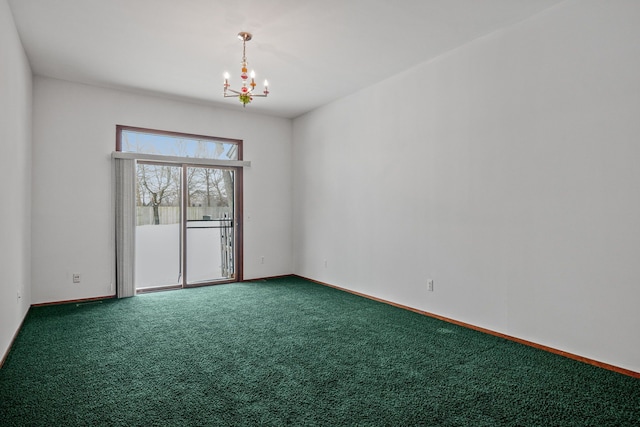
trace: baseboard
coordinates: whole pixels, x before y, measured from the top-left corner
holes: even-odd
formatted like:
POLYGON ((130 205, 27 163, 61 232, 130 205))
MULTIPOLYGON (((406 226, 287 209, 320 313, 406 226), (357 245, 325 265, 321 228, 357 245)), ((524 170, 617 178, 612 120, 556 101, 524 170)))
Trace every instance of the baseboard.
POLYGON ((9 345, 7 349, 0 360, 0 370, 8 357, 9 354, 18 335, 22 328, 24 322, 29 313, 30 307, 29 307, 26 312, 21 321, 17 329, 9 343, 9 345))
MULTIPOLYGON (((284 275, 269 276, 250 279, 245 279, 241 282, 243 283, 260 282, 274 279, 278 279, 292 277, 296 275, 288 274, 282 274, 284 275)), ((296 276, 299 277, 301 276, 296 276)))
POLYGON ((383 303, 430 317, 460 326, 484 333, 502 338, 568 358, 628 376, 635 378, 640 378, 640 373, 613 365, 564 351, 509 335, 504 334, 484 328, 456 320, 389 301, 327 283, 297 275, 293 275, 308 281, 356 295, 383 303))
POLYGON ((58 305, 78 303, 83 303, 97 301, 112 299, 116 298, 115 294, 108 296, 103 296, 88 298, 80 299, 68 300, 49 302, 44 303, 32 304, 31 307, 40 307, 58 305))

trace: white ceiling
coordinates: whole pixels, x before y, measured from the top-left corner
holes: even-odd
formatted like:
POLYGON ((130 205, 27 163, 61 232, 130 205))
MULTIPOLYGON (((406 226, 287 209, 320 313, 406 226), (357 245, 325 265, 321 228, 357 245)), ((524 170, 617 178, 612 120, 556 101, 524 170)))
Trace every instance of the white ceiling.
POLYGON ((232 87, 237 86, 243 44, 235 36, 240 31, 252 32, 254 39, 246 44, 249 67, 255 69, 260 89, 264 79, 268 78, 271 92, 268 99, 255 99, 247 108, 266 114, 292 118, 447 52, 472 40, 523 20, 564 0, 172 0, 8 0, 34 74, 83 83, 187 99, 227 108, 243 108, 238 100, 222 98, 223 71, 230 71, 232 87))

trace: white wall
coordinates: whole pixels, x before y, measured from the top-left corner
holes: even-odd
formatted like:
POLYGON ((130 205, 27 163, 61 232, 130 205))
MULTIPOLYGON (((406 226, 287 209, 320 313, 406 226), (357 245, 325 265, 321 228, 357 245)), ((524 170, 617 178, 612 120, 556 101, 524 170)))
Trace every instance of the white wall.
POLYGON ((239 139, 244 140, 244 159, 252 161, 252 166, 244 170, 244 257, 244 279, 285 274, 292 272, 291 195, 291 120, 251 114, 249 107, 243 112, 227 111, 206 106, 94 87, 36 76, 34 84, 33 167, 33 302, 37 303, 113 295, 114 265, 113 211, 111 189, 112 169, 110 155, 115 148, 116 124, 239 139), (81 284, 72 284, 72 273, 81 273, 81 284), (259 262, 263 255, 265 259, 264 265, 259 262))
POLYGON ((570 0, 522 23, 479 39, 450 53, 294 120, 294 241, 295 273, 636 371, 640 371, 640 262, 640 29, 640 2, 619 0, 612 2, 570 0), (435 279, 435 292, 426 292, 427 278, 435 279))
POLYGON ((31 130, 32 104, 32 79, 31 70, 17 33, 11 12, 5 0, 0 0, 0 196, 0 359, 4 356, 29 307, 31 299, 30 293, 31 269, 30 255, 31 239, 30 229, 31 211, 31 130), (18 292, 22 296, 18 300, 18 292))

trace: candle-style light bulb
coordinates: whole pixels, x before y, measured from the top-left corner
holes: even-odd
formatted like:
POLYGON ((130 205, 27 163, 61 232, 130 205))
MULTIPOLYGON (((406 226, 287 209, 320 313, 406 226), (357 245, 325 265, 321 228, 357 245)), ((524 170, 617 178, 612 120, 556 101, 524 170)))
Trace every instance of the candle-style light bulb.
POLYGON ((227 96, 227 92, 230 85, 229 85, 228 81, 229 77, 229 73, 227 72, 225 72, 223 76, 224 76, 224 84, 223 82, 224 95, 227 96))
POLYGON ((255 72, 252 70, 250 74, 251 78, 251 82, 250 84, 252 88, 252 91, 255 88, 256 84, 254 79, 255 77, 255 72))

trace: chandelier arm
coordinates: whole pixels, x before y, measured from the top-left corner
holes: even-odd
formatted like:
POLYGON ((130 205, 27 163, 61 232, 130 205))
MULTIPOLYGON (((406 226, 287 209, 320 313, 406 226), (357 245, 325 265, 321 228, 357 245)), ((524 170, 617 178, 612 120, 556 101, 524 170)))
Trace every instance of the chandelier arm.
MULTIPOLYGON (((237 91, 231 90, 229 90, 235 94, 230 94, 232 95, 225 93, 224 95, 225 99, 227 97, 237 97, 241 95, 242 95, 242 93, 237 91)), ((266 97, 269 95, 265 94, 257 94, 250 92, 249 92, 246 94, 252 97, 266 97)))

